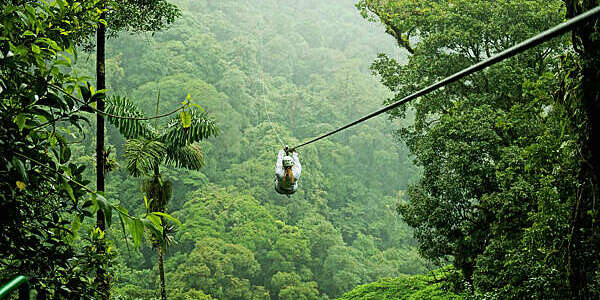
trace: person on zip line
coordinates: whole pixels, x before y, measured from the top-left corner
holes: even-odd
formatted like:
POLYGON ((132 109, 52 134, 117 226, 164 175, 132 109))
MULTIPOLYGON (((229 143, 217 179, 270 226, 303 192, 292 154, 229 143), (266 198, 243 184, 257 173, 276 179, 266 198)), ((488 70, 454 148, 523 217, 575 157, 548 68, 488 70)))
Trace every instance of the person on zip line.
POLYGON ((290 150, 287 146, 279 151, 275 168, 276 179, 275 180, 275 189, 279 194, 290 195, 296 192, 298 188, 298 182, 301 172, 301 165, 298 158, 298 153, 293 149, 290 150), (292 155, 288 156, 291 151, 292 155))

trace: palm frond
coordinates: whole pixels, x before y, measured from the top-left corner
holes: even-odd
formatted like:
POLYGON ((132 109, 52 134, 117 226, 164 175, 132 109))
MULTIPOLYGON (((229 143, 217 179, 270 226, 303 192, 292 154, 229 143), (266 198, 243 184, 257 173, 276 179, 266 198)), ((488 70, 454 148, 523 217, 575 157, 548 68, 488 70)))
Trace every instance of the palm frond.
POLYGON ((215 121, 205 112, 191 111, 191 125, 188 129, 183 127, 178 116, 169 121, 166 131, 157 139, 173 148, 178 147, 182 148, 188 145, 201 141, 211 136, 216 136, 219 132, 215 121))
POLYGON ((205 165, 204 156, 199 145, 195 144, 190 144, 183 147, 169 147, 166 158, 165 163, 172 165, 176 167, 184 168, 192 170, 199 170, 205 165))
MULTIPOLYGON (((107 120, 116 127, 123 136, 127 139, 142 137, 149 139, 153 139, 157 136, 148 122, 144 120, 126 119, 107 116, 107 120)), ((119 96, 111 96, 106 101, 105 113, 114 115, 128 117, 144 117, 144 115, 135 104, 125 97, 119 96)))
POLYGON ((174 224, 170 223, 166 223, 163 228, 163 234, 165 241, 165 246, 166 250, 170 247, 177 244, 177 240, 175 238, 178 229, 174 224))
POLYGON ((149 174, 152 172, 155 165, 163 160, 165 156, 167 148, 163 143, 156 141, 140 138, 138 139, 128 139, 125 145, 125 153, 124 155, 127 161, 127 170, 134 176, 139 176, 149 174))

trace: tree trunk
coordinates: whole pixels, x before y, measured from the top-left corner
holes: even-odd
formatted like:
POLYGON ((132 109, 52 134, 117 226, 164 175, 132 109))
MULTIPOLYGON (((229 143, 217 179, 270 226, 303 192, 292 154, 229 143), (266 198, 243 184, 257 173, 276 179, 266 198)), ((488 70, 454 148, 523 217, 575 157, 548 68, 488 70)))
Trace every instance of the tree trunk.
POLYGON ((160 277, 160 284, 161 300, 165 300, 167 299, 166 294, 166 290, 165 277, 163 259, 163 250, 161 246, 157 247, 158 253, 158 261, 160 277))
MULTIPOLYGON (((167 300, 166 292, 166 288, 164 266, 164 250, 160 242, 157 246, 158 260, 159 273, 160 281, 160 288, 161 300, 167 300)), ((160 172, 158 162, 153 167, 155 184, 158 184, 158 179, 160 176, 160 172)), ((160 192, 154 195, 148 195, 150 199, 157 201, 163 196, 158 194, 164 193, 161 186, 160 192)), ((158 208, 152 209, 151 207, 151 211, 159 211, 165 213, 166 209, 156 207, 158 208)), ((162 227, 163 231, 162 238, 166 240, 165 227, 163 224, 162 227)), ((162 223, 164 224, 164 219, 163 217, 160 217, 162 223)))
MULTIPOLYGON (((572 212, 571 234, 568 252, 569 281, 572 299, 600 299, 598 290, 600 283, 594 281, 600 269, 600 252, 598 248, 600 241, 600 233, 596 222, 600 216, 596 200, 600 195, 598 191, 600 184, 600 118, 600 63, 600 27, 596 26, 597 21, 593 21, 578 28, 572 32, 574 50, 579 54, 582 75, 581 90, 582 99, 574 99, 581 109, 581 122, 577 128, 579 137, 580 158, 580 168, 578 176, 579 186, 572 212)), ((597 6, 600 1, 596 0, 577 1, 573 0, 565 0, 568 18, 572 17, 597 6)))
MULTIPOLYGON (((96 152, 97 191, 103 192, 105 190, 104 157, 104 138, 105 134, 104 125, 104 116, 97 112, 96 152)), ((101 90, 106 88, 105 79, 105 35, 106 29, 104 24, 100 23, 97 32, 96 75, 96 80, 97 90, 101 90)), ((110 299, 110 285, 106 270, 100 264, 97 268, 97 275, 96 280, 98 285, 103 299, 110 299)), ((100 230, 105 231, 105 217, 102 210, 98 210, 96 218, 97 226, 100 230)), ((105 107, 104 100, 100 99, 96 103, 98 111, 104 111, 105 107)), ((102 245, 97 250, 99 255, 104 255, 106 250, 102 245)), ((105 19, 105 14, 102 13, 100 18, 105 19)))

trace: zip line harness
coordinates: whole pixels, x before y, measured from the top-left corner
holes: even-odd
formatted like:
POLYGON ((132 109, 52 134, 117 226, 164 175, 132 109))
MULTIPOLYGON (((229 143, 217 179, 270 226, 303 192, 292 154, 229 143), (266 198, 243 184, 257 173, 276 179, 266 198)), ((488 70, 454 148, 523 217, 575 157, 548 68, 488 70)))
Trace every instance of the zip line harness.
POLYGON ((298 182, 301 172, 301 166, 297 154, 294 149, 290 149, 287 145, 278 154, 276 169, 275 190, 280 194, 288 196, 295 193, 298 187, 298 182))

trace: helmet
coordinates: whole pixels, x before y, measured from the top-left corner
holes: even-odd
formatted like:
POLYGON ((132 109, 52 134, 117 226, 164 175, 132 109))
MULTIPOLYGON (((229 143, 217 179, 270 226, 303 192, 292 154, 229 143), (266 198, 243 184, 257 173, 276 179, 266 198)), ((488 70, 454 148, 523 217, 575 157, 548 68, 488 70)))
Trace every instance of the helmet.
POLYGON ((284 168, 290 167, 294 166, 294 162, 292 158, 292 157, 285 155, 282 159, 282 163, 284 168))

